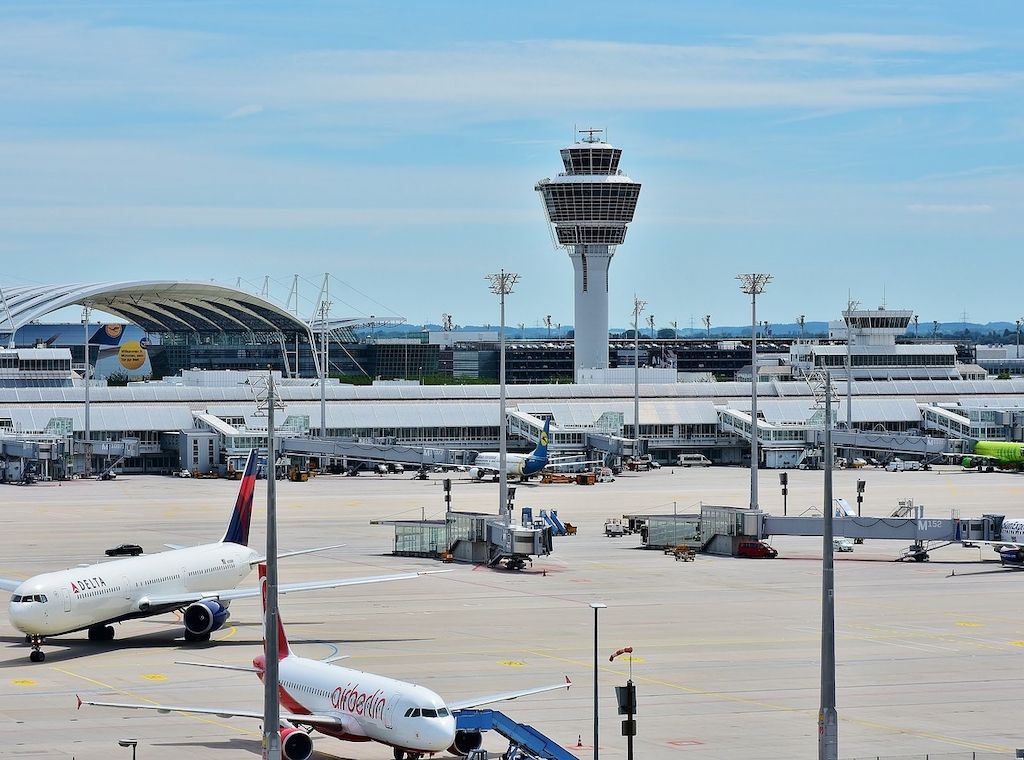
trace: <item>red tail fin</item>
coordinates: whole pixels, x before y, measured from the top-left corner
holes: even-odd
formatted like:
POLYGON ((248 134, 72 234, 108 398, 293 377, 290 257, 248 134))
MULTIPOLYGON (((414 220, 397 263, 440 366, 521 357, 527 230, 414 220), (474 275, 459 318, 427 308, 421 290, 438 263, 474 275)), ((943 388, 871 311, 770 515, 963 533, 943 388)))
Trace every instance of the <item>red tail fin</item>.
MULTIPOLYGON (((277 627, 278 651, 278 659, 280 660, 290 656, 290 648, 284 631, 283 624, 280 614, 280 610, 278 610, 277 627)), ((266 563, 260 563, 258 567, 263 613, 264 611, 264 631, 266 623, 266 606, 267 596, 266 563)), ((266 638, 264 634, 264 648, 266 652, 266 638)))

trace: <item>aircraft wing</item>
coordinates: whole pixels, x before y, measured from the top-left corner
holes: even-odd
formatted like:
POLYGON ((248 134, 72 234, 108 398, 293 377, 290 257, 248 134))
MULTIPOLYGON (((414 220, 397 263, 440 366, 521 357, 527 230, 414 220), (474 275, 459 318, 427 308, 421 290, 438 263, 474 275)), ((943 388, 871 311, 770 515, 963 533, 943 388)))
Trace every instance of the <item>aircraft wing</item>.
MULTIPOLYGON (((229 708, 206 708, 198 707, 104 702, 85 700, 77 696, 78 710, 83 705, 121 709, 131 709, 150 710, 164 714, 172 712, 179 712, 192 714, 211 715, 224 718, 241 717, 262 720, 264 716, 263 711, 241 710, 229 708)), ((280 717, 282 724, 301 724, 315 726, 328 726, 344 728, 344 721, 336 716, 308 714, 298 714, 281 712, 280 717)))
POLYGON ((0 590, 11 592, 15 591, 24 582, 23 580, 19 580, 0 578, 0 590))
MULTIPOLYGON (((426 575, 451 572, 453 570, 428 570, 408 573, 376 576, 371 576, 282 584, 278 586, 278 594, 317 590, 417 578, 426 575)), ((192 592, 173 595, 157 595, 145 597, 144 601, 152 607, 157 607, 178 604, 182 606, 206 599, 229 601, 238 599, 259 597, 261 593, 260 587, 252 587, 205 592, 192 592)))
POLYGON ((507 692, 463 700, 455 703, 448 703, 448 707, 453 711, 457 710, 474 708, 484 705, 502 701, 514 700, 520 697, 571 687, 572 683, 567 675, 563 683, 538 687, 517 691, 507 692))
MULTIPOLYGON (((344 547, 346 544, 331 545, 313 548, 286 552, 279 552, 277 556, 279 559, 319 552, 344 547)), ((266 562, 266 556, 261 556, 252 560, 249 564, 254 566, 258 564, 266 562)))

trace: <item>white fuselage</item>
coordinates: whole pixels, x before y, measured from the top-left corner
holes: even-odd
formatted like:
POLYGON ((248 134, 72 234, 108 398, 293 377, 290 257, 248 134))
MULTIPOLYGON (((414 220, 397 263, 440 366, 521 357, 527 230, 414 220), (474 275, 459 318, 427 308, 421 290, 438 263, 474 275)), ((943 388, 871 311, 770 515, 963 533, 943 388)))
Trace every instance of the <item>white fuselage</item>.
MULTIPOLYGON (((292 655, 280 660, 279 675, 282 710, 294 713, 338 716, 345 728, 317 727, 320 732, 342 739, 356 741, 375 741, 416 753, 439 752, 448 749, 455 740, 455 719, 439 695, 419 685, 292 655)), ((254 662, 262 681, 263 658, 259 656, 254 662)))
POLYGON ((1010 543, 1024 544, 1024 520, 1020 519, 1003 520, 1001 530, 1001 540, 1010 543))
POLYGON ((235 588, 250 572, 257 553, 249 547, 231 543, 215 543, 106 562, 38 575, 25 581, 12 595, 9 611, 11 623, 23 633, 40 636, 61 634, 128 618, 159 614, 185 604, 150 604, 149 599, 235 588))

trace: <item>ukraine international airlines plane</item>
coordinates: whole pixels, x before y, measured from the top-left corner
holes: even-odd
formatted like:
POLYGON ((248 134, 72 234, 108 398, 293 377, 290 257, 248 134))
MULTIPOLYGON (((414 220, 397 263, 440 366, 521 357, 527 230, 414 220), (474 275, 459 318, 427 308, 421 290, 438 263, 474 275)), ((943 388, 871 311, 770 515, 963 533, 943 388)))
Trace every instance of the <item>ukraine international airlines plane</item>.
MULTIPOLYGON (((572 686, 568 678, 562 683, 481 697, 448 704, 436 693, 418 685, 300 657, 291 652, 280 616, 278 624, 282 756, 287 760, 307 760, 313 755, 313 743, 308 733, 298 727, 305 726, 330 736, 349 741, 374 741, 393 747, 395 760, 418 760, 424 754, 451 750, 454 754, 465 755, 483 744, 480 732, 456 731, 455 711, 572 686)), ((262 720, 263 711, 87 701, 78 698, 78 708, 82 705, 215 715, 222 717, 243 717, 262 720)), ((254 658, 252 668, 198 663, 181 663, 206 667, 254 672, 262 681, 266 662, 265 653, 254 658)), ((265 565, 260 564, 260 579, 265 606, 265 565)))
MULTIPOLYGON (((108 562, 38 575, 25 581, 0 579, 0 590, 13 592, 9 608, 10 620, 32 646, 31 661, 40 663, 46 658, 41 648, 44 638, 87 629, 90 640, 109 640, 115 638, 112 623, 182 610, 186 641, 205 641, 228 620, 230 601, 259 595, 259 588, 235 588, 264 557, 247 546, 256 475, 256 450, 249 455, 232 516, 224 537, 219 542, 108 562)), ((287 584, 280 587, 280 593, 296 592, 412 578, 435 571, 287 584)), ((283 557, 325 550, 334 546, 278 554, 283 557)))

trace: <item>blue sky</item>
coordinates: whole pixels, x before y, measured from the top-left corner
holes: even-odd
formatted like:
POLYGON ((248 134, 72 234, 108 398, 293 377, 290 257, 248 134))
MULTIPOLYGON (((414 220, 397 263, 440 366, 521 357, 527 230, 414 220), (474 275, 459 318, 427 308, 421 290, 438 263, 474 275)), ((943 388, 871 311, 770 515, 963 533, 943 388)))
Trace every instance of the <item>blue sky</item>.
MULTIPOLYGON (((497 307, 483 276, 504 266, 523 277, 508 305, 508 323, 572 322, 571 265, 552 245, 533 183, 560 170, 558 149, 572 138, 573 125, 602 127, 624 152, 622 167, 643 186, 635 222, 611 266, 611 324, 626 325, 634 291, 647 301, 659 327, 711 313, 714 324, 741 324, 750 307, 732 279, 740 271, 771 271, 776 279, 759 303, 760 315, 773 322, 835 318, 850 293, 863 304, 915 309, 923 322, 1020 318, 1021 245, 1024 235, 1024 7, 1018 2, 550 2, 84 2, 9 2, 0 7, 0 247, 6 284, 131 278, 246 280, 258 288, 269 274, 273 294, 284 301, 293 273, 312 281, 327 270, 356 289, 337 288, 336 315, 390 311, 421 323, 451 312, 458 324, 497 322, 497 307)), ((303 284, 304 309, 316 293, 303 284)))

